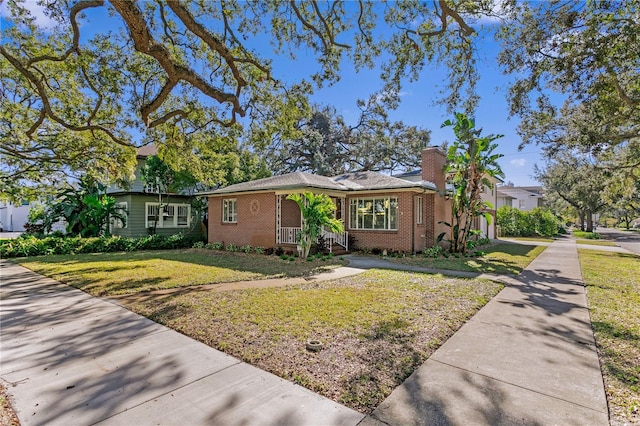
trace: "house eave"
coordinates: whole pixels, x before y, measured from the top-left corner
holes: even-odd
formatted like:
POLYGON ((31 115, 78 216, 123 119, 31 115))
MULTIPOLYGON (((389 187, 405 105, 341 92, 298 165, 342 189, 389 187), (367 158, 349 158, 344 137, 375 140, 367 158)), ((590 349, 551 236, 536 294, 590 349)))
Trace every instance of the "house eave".
POLYGON ((422 184, 399 187, 356 188, 332 189, 314 186, 285 186, 277 188, 267 189, 246 190, 242 191, 228 191, 220 190, 198 193, 199 196, 216 197, 230 196, 250 194, 267 193, 273 193, 277 195, 283 195, 293 193, 299 193, 308 191, 324 193, 330 196, 346 196, 350 194, 373 193, 406 192, 437 193, 437 190, 434 185, 427 185, 422 184))

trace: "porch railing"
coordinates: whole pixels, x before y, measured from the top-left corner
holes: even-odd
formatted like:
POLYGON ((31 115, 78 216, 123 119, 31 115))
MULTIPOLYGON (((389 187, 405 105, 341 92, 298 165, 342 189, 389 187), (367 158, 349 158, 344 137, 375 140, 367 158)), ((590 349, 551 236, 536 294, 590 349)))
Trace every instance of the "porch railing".
POLYGON ((297 236, 299 232, 301 232, 302 227, 280 227, 280 244, 297 244, 297 236))
POLYGON ((332 251, 332 247, 334 243, 344 247, 345 250, 348 250, 348 232, 338 233, 330 232, 323 229, 322 236, 325 240, 329 248, 330 253, 332 251))
MULTIPOLYGON (((348 232, 338 233, 329 232, 325 230, 323 230, 321 235, 325 240, 330 251, 332 251, 333 244, 338 244, 348 250, 348 232)), ((297 244, 297 236, 299 232, 301 232, 302 227, 280 227, 280 244, 297 244)))

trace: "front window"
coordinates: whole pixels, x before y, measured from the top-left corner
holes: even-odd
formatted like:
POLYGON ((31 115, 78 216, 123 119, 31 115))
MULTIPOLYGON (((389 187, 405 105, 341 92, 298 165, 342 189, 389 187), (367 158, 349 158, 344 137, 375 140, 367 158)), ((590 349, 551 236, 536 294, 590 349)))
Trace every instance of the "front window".
POLYGON ((162 227, 172 227, 174 223, 175 219, 175 206, 173 205, 167 205, 163 207, 162 222, 162 227))
POLYGON ((182 228, 190 226, 191 208, 190 204, 182 204, 172 203, 160 205, 159 203, 145 203, 146 208, 145 225, 146 229, 152 227, 156 221, 156 228, 182 228))
POLYGON ((188 226, 190 214, 189 213, 189 206, 184 205, 180 205, 178 206, 177 207, 177 225, 180 226, 188 226))
POLYGON ((365 198, 351 199, 350 204, 350 225, 351 229, 381 230, 397 230, 398 226, 398 203, 396 197, 385 197, 383 198, 365 198))
POLYGON ((237 223, 237 199, 224 199, 223 202, 223 223, 237 223))

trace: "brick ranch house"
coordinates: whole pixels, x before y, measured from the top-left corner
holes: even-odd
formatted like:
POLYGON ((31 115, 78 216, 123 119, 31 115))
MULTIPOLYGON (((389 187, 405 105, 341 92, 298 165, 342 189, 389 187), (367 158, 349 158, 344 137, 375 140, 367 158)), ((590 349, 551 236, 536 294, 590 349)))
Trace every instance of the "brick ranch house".
POLYGON ((344 220, 345 231, 341 236, 327 232, 324 236, 329 244, 337 244, 348 250, 349 236, 355 239, 355 249, 376 248, 413 253, 435 246, 437 235, 448 230, 440 221, 450 221, 451 207, 446 195, 443 169, 446 159, 445 154, 435 146, 422 150, 421 180, 410 180, 371 172, 355 172, 333 177, 328 177, 298 172, 232 185, 202 194, 208 196, 208 241, 230 243, 240 246, 282 247, 289 250, 296 250, 296 233, 301 229, 302 220, 300 210, 295 202, 286 199, 289 194, 309 191, 328 195, 336 205, 336 218, 344 220))

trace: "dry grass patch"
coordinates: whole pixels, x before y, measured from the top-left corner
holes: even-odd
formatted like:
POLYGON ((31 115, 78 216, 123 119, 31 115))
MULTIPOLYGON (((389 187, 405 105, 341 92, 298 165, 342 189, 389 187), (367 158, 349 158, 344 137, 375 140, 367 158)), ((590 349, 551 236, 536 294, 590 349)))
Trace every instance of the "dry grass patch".
POLYGON ((123 253, 108 253, 43 256, 12 260, 17 263, 36 272, 73 286, 96 296, 106 296, 137 293, 145 291, 249 280, 255 280, 279 277, 306 276, 339 266, 346 263, 334 258, 328 261, 283 260, 278 257, 255 254, 220 252, 198 249, 156 251, 123 253))
POLYGON ((506 274, 518 274, 532 262, 547 246, 536 246, 513 243, 499 243, 486 248, 481 248, 483 255, 478 257, 467 257, 456 255, 450 255, 449 257, 429 258, 418 255, 414 257, 394 258, 387 259, 400 263, 423 267, 450 270, 483 273, 506 274))
POLYGON ((591 317, 604 377, 612 424, 633 424, 640 423, 640 279, 640 257, 633 255, 580 249, 579 254, 583 277, 587 287, 587 295, 591 312, 591 317))
POLYGON ((502 288, 501 284, 486 280, 449 278, 437 275, 371 269, 363 274, 338 280, 279 288, 247 290, 226 292, 191 292, 166 298, 135 302, 128 306, 133 310, 207 344, 362 412, 369 413, 400 384, 469 318, 502 288), (307 351, 304 344, 311 339, 323 341, 325 347, 317 353, 307 351))
POLYGON ((12 406, 9 398, 5 389, 6 383, 0 383, 0 425, 5 426, 20 426, 19 420, 12 406))

